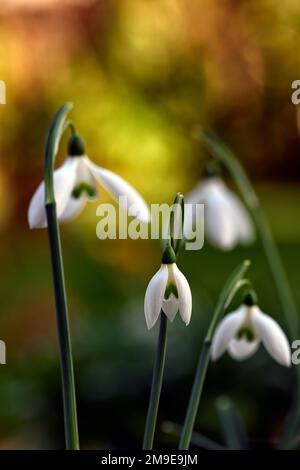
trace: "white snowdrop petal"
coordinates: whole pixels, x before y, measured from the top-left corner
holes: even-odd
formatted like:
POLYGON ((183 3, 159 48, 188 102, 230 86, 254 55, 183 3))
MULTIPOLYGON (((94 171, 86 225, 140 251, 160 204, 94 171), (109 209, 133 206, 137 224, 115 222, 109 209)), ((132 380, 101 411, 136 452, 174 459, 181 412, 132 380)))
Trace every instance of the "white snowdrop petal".
MULTIPOLYGON (((246 209, 238 198, 225 184, 220 177, 205 178, 202 183, 198 184, 186 199, 187 203, 205 203, 205 233, 211 243, 224 250, 232 249, 238 243, 248 243, 254 240, 254 229, 252 221, 246 209)), ((189 215, 185 220, 185 234, 187 234, 191 227, 195 216, 195 212, 188 211, 189 215)))
POLYGON ((67 204, 59 219, 61 223, 62 222, 66 222, 71 220, 81 213, 87 202, 87 199, 85 195, 78 198, 77 199, 71 196, 68 200, 67 204))
POLYGON ((46 219, 46 215, 44 206, 45 202, 45 189, 44 182, 41 182, 31 199, 28 210, 28 222, 30 228, 41 228, 46 227, 47 223, 46 219))
POLYGON ((260 338, 264 346, 275 361, 284 366, 289 367, 291 366, 291 349, 286 335, 276 321, 267 315, 261 312, 261 311, 257 306, 251 307, 251 322, 255 331, 260 338))
POLYGON ((228 202, 231 204, 237 232, 237 239, 242 243, 250 243, 254 241, 255 237, 254 225, 245 207, 237 196, 231 191, 227 188, 227 194, 228 202))
MULTIPOLYGON (((211 191, 214 191, 215 185, 215 180, 220 180, 216 178, 204 178, 201 182, 197 184, 193 191, 190 192, 185 198, 184 230, 184 234, 187 239, 190 239, 192 235, 195 222, 196 208, 196 204, 204 204, 207 200, 211 191)), ((205 228, 204 220, 200 220, 200 224, 205 228)))
POLYGON ((214 186, 214 178, 207 178, 202 181, 196 185, 196 186, 185 198, 185 203, 190 204, 203 203, 205 200, 211 189, 212 185, 214 186))
POLYGON ((202 211, 200 207, 197 211, 196 204, 200 204, 202 203, 188 204, 185 203, 184 210, 183 234, 183 235, 186 240, 192 240, 196 235, 196 230, 198 234, 203 232, 205 225, 205 217, 204 210, 202 211), (198 224, 196 226, 196 219, 198 224), (197 220, 196 218, 197 213, 197 220))
POLYGON ((246 318, 246 310, 245 306, 241 306, 240 308, 233 312, 226 315, 224 319, 220 322, 216 330, 212 341, 211 352, 211 356, 213 361, 217 360, 225 351, 229 345, 229 343, 234 337, 242 325, 246 318))
MULTIPOLYGON (((75 158, 67 158, 63 165, 61 167, 54 171, 54 189, 56 204, 57 217, 59 218, 67 203, 74 186, 74 182, 76 177, 76 170, 77 164, 75 158)), ((30 228, 42 228, 47 226, 46 214, 44 205, 45 203, 45 189, 44 182, 41 182, 31 200, 28 211, 28 220, 30 228)))
POLYGON ((225 198, 220 194, 216 195, 212 195, 205 206, 205 232, 212 244, 216 245, 217 247, 226 251, 232 249, 238 241, 238 232, 235 223, 235 219, 230 206, 225 198))
MULTIPOLYGON (((127 200, 127 206, 121 208, 128 210, 129 215, 138 218, 141 222, 148 223, 150 222, 150 216, 149 207, 139 193, 128 183, 118 175, 111 171, 97 166, 86 157, 86 162, 94 176, 119 203, 119 196, 126 196, 127 200)), ((121 206, 123 203, 121 200, 121 206)))
POLYGON ((244 339, 245 338, 238 339, 234 338, 229 342, 228 347, 228 352, 233 359, 238 360, 243 360, 253 355, 257 350, 259 346, 259 342, 260 341, 256 340, 250 342, 244 339))
POLYGON ((162 309, 170 321, 173 322, 174 319, 178 311, 179 306, 178 305, 178 300, 172 293, 168 299, 164 299, 162 303, 162 309))
POLYGON ((172 276, 175 281, 177 289, 178 295, 178 306, 180 315, 185 324, 188 325, 190 321, 192 310, 192 297, 190 287, 188 282, 186 278, 183 274, 178 268, 175 263, 169 266, 172 272, 172 276))
POLYGON ((159 316, 161 310, 166 287, 168 279, 168 270, 166 265, 162 265, 158 272, 153 276, 148 285, 145 296, 144 305, 144 309, 146 321, 148 329, 151 329, 155 324, 159 316))

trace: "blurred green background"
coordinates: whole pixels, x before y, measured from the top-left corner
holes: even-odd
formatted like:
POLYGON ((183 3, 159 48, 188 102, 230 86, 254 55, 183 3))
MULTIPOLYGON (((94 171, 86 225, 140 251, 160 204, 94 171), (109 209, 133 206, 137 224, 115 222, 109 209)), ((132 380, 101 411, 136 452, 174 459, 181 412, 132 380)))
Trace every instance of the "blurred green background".
MULTIPOLYGON (((128 0, 74 1, 10 0, 1 2, 0 21, 0 77, 7 85, 7 104, 0 107, 0 229, 1 233, 0 336, 7 344, 7 365, 0 366, 0 449, 64 448, 63 421, 55 319, 46 230, 30 231, 27 224, 27 210, 31 195, 42 177, 45 133, 55 111, 64 101, 72 101, 75 106, 72 116, 87 143, 88 154, 98 164, 116 171, 134 185, 149 203, 172 202, 176 191, 189 192, 198 181, 207 156, 200 144, 190 139, 191 128, 198 123, 214 129, 237 153, 255 184, 279 246, 298 305, 300 301, 299 280, 300 247, 299 197, 300 141, 297 131, 296 108, 291 101, 291 82, 299 78, 300 6, 298 0, 288 0, 283 4, 274 0, 247 1, 223 0, 183 1, 177 0, 128 0)), ((96 202, 91 204, 77 220, 61 227, 73 339, 81 443, 83 448, 140 448, 151 380, 152 365, 158 329, 147 333, 143 311, 143 298, 148 281, 160 264, 160 246, 156 241, 101 241, 96 238, 96 202)), ((170 328, 165 378, 159 416, 159 426, 165 419, 182 423, 201 343, 219 292, 231 270, 244 258, 252 259, 251 277, 257 289, 261 308, 285 327, 277 295, 260 244, 223 253, 206 244, 202 251, 181 253, 178 264, 190 282, 194 303, 192 321, 187 329, 178 317, 170 328)), ((232 399, 245 423, 253 447, 264 447, 277 438, 290 402, 294 383, 292 371, 277 366, 262 349, 254 357, 242 363, 234 362, 226 356, 210 367, 195 429, 222 442, 215 404, 217 397, 226 394, 232 399)), ((157 440, 159 446, 176 446, 176 441, 159 430, 157 440)), ((65 145, 63 141, 58 163, 65 157, 65 145)), ((110 200, 103 192, 102 200, 110 200)))

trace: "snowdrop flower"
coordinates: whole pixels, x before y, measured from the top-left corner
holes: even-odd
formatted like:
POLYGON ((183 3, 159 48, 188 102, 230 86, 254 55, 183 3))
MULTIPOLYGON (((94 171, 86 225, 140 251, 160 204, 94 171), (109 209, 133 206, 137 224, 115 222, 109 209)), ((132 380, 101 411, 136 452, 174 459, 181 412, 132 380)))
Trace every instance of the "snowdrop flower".
MULTIPOLYGON (((98 197, 97 186, 99 182, 117 201, 120 196, 126 196, 129 215, 136 217, 142 222, 148 223, 150 219, 149 208, 137 191, 122 178, 113 172, 96 165, 85 155, 84 144, 80 137, 76 135, 70 138, 69 142, 68 151, 69 155, 61 167, 54 171, 54 187, 56 202, 57 217, 60 222, 65 222, 73 219, 79 214, 86 204, 87 201, 98 197)), ((43 228, 47 226, 44 197, 45 189, 44 182, 41 182, 31 200, 28 211, 28 219, 30 228, 43 228)))
POLYGON ((253 301, 253 297, 249 295, 244 299, 244 304, 235 311, 227 315, 220 323, 216 330, 212 343, 212 351, 211 349, 212 360, 216 360, 227 350, 231 357, 237 360, 243 360, 253 355, 257 350, 261 342, 272 358, 280 364, 287 367, 291 367, 291 353, 288 339, 283 331, 274 319, 262 312, 258 306, 253 301))
MULTIPOLYGON (((227 187, 222 179, 215 174, 208 174, 203 181, 199 183, 191 193, 186 197, 186 203, 191 204, 202 203, 205 205, 204 210, 205 215, 204 228, 206 234, 211 243, 223 250, 229 250, 239 243, 250 243, 254 238, 254 231, 253 224, 245 208, 237 196, 227 187)), ((186 214, 185 235, 189 230, 193 223, 193 217, 191 213, 189 218, 186 214)))
POLYGON ((190 321, 192 308, 192 299, 190 287, 186 278, 178 268, 176 264, 176 256, 170 244, 168 244, 163 254, 161 267, 151 280, 147 288, 145 296, 144 307, 146 322, 149 330, 154 326, 162 310, 172 323, 178 311, 184 323, 188 325, 190 321))

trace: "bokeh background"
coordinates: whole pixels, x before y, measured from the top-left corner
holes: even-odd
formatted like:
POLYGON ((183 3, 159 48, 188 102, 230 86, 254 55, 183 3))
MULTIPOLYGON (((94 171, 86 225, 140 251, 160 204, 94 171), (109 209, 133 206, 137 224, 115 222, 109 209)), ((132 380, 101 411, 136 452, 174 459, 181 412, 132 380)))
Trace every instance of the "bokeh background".
MULTIPOLYGON (((94 161, 119 173, 135 186, 149 202, 172 202, 176 191, 189 192, 199 180, 207 157, 201 145, 190 138, 191 130, 196 123, 212 128, 235 150, 252 178, 276 237, 298 305, 300 301, 299 281, 300 247, 299 197, 300 141, 297 129, 296 108, 291 101, 291 82, 299 78, 300 6, 298 0, 275 1, 193 0, 85 0, 0 0, 0 77, 7 85, 7 105, 0 105, 0 232, 1 236, 0 337, 7 343, 7 365, 0 366, 0 447, 4 449, 32 449, 63 448, 63 421, 56 330, 46 230, 29 231, 27 220, 27 209, 30 198, 42 176, 45 133, 55 111, 66 100, 75 104, 72 116, 87 143, 88 153, 94 161)), ((150 387, 153 358, 158 329, 147 333, 143 311, 143 299, 146 285, 160 264, 160 245, 153 241, 101 241, 96 238, 96 203, 91 203, 78 219, 61 227, 72 330, 81 443, 83 448, 140 448, 150 387)), ((271 314, 285 327, 281 308, 260 244, 223 253, 206 243, 202 251, 181 253, 179 265, 191 283, 194 303, 192 322, 187 329, 178 317, 170 328, 165 378, 162 396, 156 446, 176 447, 176 437, 166 434, 160 425, 167 420, 182 423, 200 348, 218 293, 232 269, 244 258, 252 259, 251 277, 256 287, 262 309, 271 314)), ((221 394, 230 397, 244 422, 252 447, 265 447, 276 441, 291 401, 293 372, 277 366, 262 349, 253 358, 239 364, 226 357, 210 367, 196 425, 198 431, 222 443, 216 401, 221 394)), ((63 140, 58 163, 64 158, 66 144, 63 140)), ((110 198, 103 193, 102 201, 110 198)))

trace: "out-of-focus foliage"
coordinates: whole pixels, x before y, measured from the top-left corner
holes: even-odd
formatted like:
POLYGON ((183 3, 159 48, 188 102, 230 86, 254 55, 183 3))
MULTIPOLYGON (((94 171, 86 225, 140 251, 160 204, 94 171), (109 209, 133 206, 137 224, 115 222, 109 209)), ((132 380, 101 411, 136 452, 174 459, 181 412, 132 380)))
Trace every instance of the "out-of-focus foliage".
MULTIPOLYGON (((64 101, 74 101, 72 116, 87 143, 88 153, 94 161, 119 173, 134 185, 149 202, 171 202, 177 191, 188 192, 198 180, 207 157, 201 146, 189 137, 194 124, 212 127, 234 148, 256 183, 279 244, 297 299, 300 306, 298 267, 300 263, 299 182, 299 140, 296 127, 295 108, 290 99, 292 81, 299 78, 300 4, 295 0, 288 0, 283 4, 274 0, 263 0, 254 2, 226 0, 182 1, 178 0, 66 1, 23 1, 10 0, 0 12, 0 79, 7 83, 7 104, 0 107, 0 231, 1 235, 0 336, 7 343, 7 366, 0 366, 0 447, 5 448, 63 447, 61 398, 54 310, 46 231, 29 231, 26 216, 29 199, 42 176, 44 137, 53 114, 64 101)), ((138 447, 141 442, 149 390, 153 355, 157 331, 147 333, 143 315, 143 296, 148 280, 160 263, 160 245, 147 241, 100 241, 95 237, 97 203, 92 203, 77 220, 61 228, 73 334, 81 436, 83 447, 138 447)), ((200 345, 219 291, 231 270, 243 258, 252 258, 251 276, 257 287, 261 306, 284 326, 277 297, 260 245, 221 254, 206 244, 203 251, 182 253, 179 263, 192 286, 194 305, 191 327, 185 328, 178 320, 171 328, 160 418, 182 422, 200 345)), ((262 350, 251 360, 239 365, 226 358, 210 368, 197 425, 199 431, 220 438, 214 403, 219 394, 228 393, 235 402, 256 445, 277 435, 290 400, 291 373, 275 365, 262 350)), ((64 140, 58 162, 66 156, 64 140)), ((167 437, 160 433, 159 437, 166 445, 167 437)), ((102 202, 108 200, 108 195, 101 193, 102 202)))

